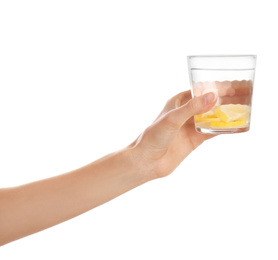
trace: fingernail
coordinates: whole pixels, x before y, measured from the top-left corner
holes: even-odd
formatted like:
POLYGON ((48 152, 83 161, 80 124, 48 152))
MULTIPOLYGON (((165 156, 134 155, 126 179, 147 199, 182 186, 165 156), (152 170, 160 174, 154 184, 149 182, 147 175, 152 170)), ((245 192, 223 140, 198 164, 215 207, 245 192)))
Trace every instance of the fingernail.
POLYGON ((203 101, 205 105, 207 105, 211 103, 215 100, 216 95, 212 92, 208 92, 210 93, 205 94, 203 98, 203 101))

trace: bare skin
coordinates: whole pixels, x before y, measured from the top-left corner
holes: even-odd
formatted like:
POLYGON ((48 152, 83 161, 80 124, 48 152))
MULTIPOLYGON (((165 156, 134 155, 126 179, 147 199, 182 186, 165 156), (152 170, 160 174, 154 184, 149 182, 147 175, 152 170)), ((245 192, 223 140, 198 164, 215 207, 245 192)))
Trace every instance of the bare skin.
POLYGON ((50 178, 14 187, 0 189, 0 246, 45 229, 77 216, 102 204, 146 182, 169 175, 184 159, 190 153, 203 142, 214 136, 197 133, 194 128, 193 115, 209 111, 216 102, 215 96, 211 93, 192 99, 190 92, 186 91, 179 94, 169 100, 160 114, 152 124, 133 142, 123 149, 110 154, 81 168, 50 178))

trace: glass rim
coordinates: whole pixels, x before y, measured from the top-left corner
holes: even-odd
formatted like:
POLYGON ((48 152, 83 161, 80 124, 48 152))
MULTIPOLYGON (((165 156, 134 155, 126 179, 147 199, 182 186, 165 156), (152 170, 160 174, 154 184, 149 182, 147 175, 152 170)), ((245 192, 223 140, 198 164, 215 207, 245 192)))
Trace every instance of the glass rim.
POLYGON ((229 55, 231 54, 224 55, 220 54, 222 55, 190 55, 186 57, 189 58, 226 58, 224 57, 230 58, 245 57, 250 57, 257 58, 257 55, 252 54, 248 54, 244 55, 246 54, 241 55, 243 54, 235 55, 229 55))

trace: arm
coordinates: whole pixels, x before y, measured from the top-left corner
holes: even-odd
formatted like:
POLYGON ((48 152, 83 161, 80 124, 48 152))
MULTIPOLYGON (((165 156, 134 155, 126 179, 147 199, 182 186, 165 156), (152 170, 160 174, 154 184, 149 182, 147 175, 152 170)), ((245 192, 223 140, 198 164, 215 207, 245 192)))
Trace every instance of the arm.
POLYGON ((192 119, 192 115, 205 112, 211 109, 215 102, 214 97, 207 95, 192 99, 188 91, 179 94, 168 101, 164 109, 158 117, 134 142, 124 149, 108 155, 79 169, 57 176, 16 187, 0 189, 0 246, 7 243, 42 230, 72 218, 100 205, 148 181, 170 174, 186 156, 205 140, 210 138, 206 135, 200 134, 195 131, 192 119))
POLYGON ((149 180, 149 178, 144 177, 130 160, 129 150, 125 149, 109 155, 81 168, 65 174, 16 187, 3 189, 0 192, 0 245, 4 244, 8 242, 42 230, 72 218, 102 204, 127 191, 149 180))

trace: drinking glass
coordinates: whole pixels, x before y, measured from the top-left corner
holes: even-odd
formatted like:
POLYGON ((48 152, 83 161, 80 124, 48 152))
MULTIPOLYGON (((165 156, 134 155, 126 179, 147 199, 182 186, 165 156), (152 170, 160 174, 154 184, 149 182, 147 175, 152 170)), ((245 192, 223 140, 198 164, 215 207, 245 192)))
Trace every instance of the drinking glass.
POLYGON ((202 95, 209 92, 214 92, 217 98, 217 101, 214 107, 208 112, 194 116, 195 126, 197 132, 212 134, 221 133, 234 133, 245 132, 249 130, 250 124, 252 97, 254 82, 256 59, 256 55, 205 55, 203 56, 188 56, 188 65, 192 96, 195 97, 202 95))

